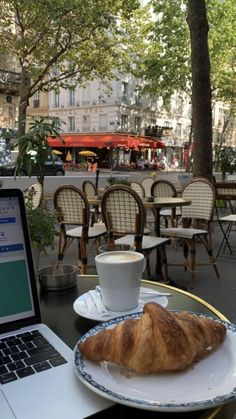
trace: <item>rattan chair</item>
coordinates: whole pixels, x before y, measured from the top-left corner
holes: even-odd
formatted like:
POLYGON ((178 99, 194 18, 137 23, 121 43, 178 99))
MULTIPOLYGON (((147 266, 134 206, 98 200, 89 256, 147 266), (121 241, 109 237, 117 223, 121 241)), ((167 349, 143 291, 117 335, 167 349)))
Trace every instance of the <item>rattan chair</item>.
POLYGON ((145 197, 145 190, 141 183, 134 181, 132 181, 130 186, 131 186, 132 189, 137 192, 140 197, 143 198, 145 197))
POLYGON ((154 182, 154 179, 151 177, 148 177, 144 178, 141 182, 141 183, 145 191, 145 195, 146 197, 150 197, 151 195, 151 187, 154 182))
POLYGON ((135 247, 136 251, 143 252, 147 260, 147 271, 149 276, 150 274, 149 255, 153 249, 159 248, 161 256, 161 261, 163 269, 163 275, 165 280, 168 281, 168 276, 165 245, 170 241, 169 240, 153 236, 144 236, 145 214, 145 210, 141 197, 132 188, 124 185, 115 185, 105 190, 102 200, 102 213, 108 233, 108 242, 112 244, 128 244, 135 247))
POLYGON ((25 189, 24 194, 25 201, 27 202, 31 205, 33 209, 38 207, 41 203, 42 199, 42 195, 43 189, 42 191, 42 186, 39 182, 35 182, 30 185, 25 189))
MULTIPOLYGON (((177 196, 177 192, 175 187, 174 184, 169 181, 165 180, 157 180, 152 184, 151 189, 151 196, 156 197, 175 197, 177 196)), ((163 219, 166 227, 168 227, 169 221, 171 222, 171 226, 175 228, 178 224, 178 221, 181 216, 181 209, 178 207, 174 208, 165 208, 160 211, 160 216, 162 221, 163 219)))
POLYGON ((97 240, 106 235, 106 228, 102 225, 98 225, 95 227, 89 227, 89 204, 85 194, 80 190, 74 186, 70 185, 63 185, 56 190, 54 196, 54 205, 60 225, 60 236, 59 240, 58 263, 62 262, 65 254, 72 242, 76 239, 78 242, 78 266, 80 267, 82 275, 87 273, 87 244, 89 240, 93 240, 96 244, 96 240, 97 240), (81 266, 79 266, 79 261, 81 261, 81 266))
POLYGON ((179 239, 183 240, 184 248, 184 265, 186 270, 188 269, 191 273, 191 287, 194 288, 195 284, 196 265, 212 265, 216 273, 217 277, 219 277, 219 272, 213 255, 211 234, 215 197, 215 188, 207 179, 201 178, 195 178, 185 185, 182 195, 183 199, 191 200, 191 205, 189 205, 182 207, 182 221, 183 227, 165 228, 161 228, 161 235, 166 237, 179 239), (205 248, 206 248, 210 263, 196 263, 196 244, 199 240, 203 243, 205 248))
MULTIPOLYGON (((84 181, 82 185, 82 189, 86 196, 89 197, 95 197, 97 194, 96 188, 94 184, 91 181, 87 180, 85 181, 84 181)), ((93 223, 97 223, 99 219, 99 215, 101 214, 101 208, 99 208, 99 205, 95 205, 91 208, 90 206, 91 225, 92 226, 95 224, 93 223)))

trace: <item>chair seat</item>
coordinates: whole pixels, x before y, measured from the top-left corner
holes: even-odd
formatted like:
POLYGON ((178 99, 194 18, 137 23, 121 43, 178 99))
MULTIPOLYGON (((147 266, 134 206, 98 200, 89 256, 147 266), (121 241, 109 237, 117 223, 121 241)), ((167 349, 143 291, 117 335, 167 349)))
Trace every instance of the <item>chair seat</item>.
POLYGON ((172 228, 161 228, 161 235, 166 236, 175 237, 185 239, 192 239, 196 236, 201 235, 206 235, 209 233, 205 230, 191 228, 175 227, 172 228))
MULTIPOLYGON (((167 216, 171 217, 172 215, 172 209, 162 209, 160 212, 160 216, 167 216)), ((176 207, 175 216, 181 216, 182 212, 181 213, 181 209, 180 207, 176 207)))
MULTIPOLYGON (((106 233, 106 229, 105 226, 97 224, 96 226, 90 227, 89 226, 88 234, 88 238, 90 239, 99 237, 105 234, 106 233)), ((76 227, 66 231, 67 236, 77 238, 81 237, 82 231, 82 227, 76 227)))
MULTIPOLYGON (((143 251, 147 251, 155 248, 162 245, 171 243, 170 242, 169 239, 159 237, 151 236, 143 236, 142 243, 142 249, 143 251)), ((133 245, 134 241, 134 235, 126 235, 116 240, 115 239, 115 244, 124 244, 133 245)))

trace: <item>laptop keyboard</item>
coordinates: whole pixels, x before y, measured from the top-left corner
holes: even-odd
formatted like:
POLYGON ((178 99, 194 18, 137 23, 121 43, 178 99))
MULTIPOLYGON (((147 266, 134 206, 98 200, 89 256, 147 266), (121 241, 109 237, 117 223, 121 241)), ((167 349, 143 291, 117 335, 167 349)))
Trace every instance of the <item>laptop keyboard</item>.
POLYGON ((55 349, 39 331, 36 330, 31 332, 27 332, 0 339, 0 383, 5 384, 18 379, 61 365, 67 362, 55 349))

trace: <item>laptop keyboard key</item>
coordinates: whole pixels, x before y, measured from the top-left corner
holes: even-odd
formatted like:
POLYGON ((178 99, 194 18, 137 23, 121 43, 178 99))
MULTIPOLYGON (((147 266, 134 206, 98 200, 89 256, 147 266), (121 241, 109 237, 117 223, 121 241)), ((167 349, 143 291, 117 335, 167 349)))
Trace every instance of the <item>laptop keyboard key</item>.
POLYGON ((54 367, 61 365, 65 363, 67 363, 67 361, 61 356, 59 356, 50 360, 51 365, 54 367))
POLYGON ((33 365, 34 369, 38 372, 41 372, 51 368, 53 367, 48 363, 50 362, 42 362, 40 363, 39 363, 35 365, 33 365))
POLYGON ((24 365, 23 361, 20 360, 20 361, 13 362, 8 364, 7 366, 10 371, 14 371, 21 368, 25 367, 25 363, 24 365))
POLYGON ((13 361, 17 361, 28 357, 28 354, 24 351, 14 354, 11 355, 13 361))
POLYGON ((25 367, 21 369, 20 368, 17 372, 17 376, 18 374, 19 378, 23 378, 30 375, 35 374, 35 372, 32 367, 25 367))
POLYGON ((33 356, 29 358, 24 359, 25 364, 29 366, 30 365, 36 364, 36 363, 48 360, 55 357, 59 356, 59 353, 55 350, 51 350, 44 352, 40 354, 33 356))
POLYGON ((8 372, 7 368, 4 366, 0 366, 0 375, 4 374, 8 372))
POLYGON ((0 376, 0 383, 2 384, 6 384, 12 381, 17 380, 17 377, 15 373, 13 372, 9 372, 11 373, 7 373, 0 376))
POLYGON ((27 350, 27 352, 30 356, 34 356, 50 350, 54 350, 53 346, 49 344, 48 344, 46 345, 45 345, 38 347, 27 350))

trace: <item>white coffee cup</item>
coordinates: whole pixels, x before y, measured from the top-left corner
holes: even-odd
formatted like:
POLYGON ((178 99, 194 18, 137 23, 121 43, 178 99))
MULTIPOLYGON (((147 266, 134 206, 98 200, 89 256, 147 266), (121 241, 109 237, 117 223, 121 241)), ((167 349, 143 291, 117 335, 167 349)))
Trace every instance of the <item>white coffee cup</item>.
POLYGON ((130 251, 110 251, 112 252, 102 253, 96 256, 95 260, 103 301, 108 310, 115 311, 128 311, 138 306, 141 280, 146 265, 144 255, 138 252, 130 251))

